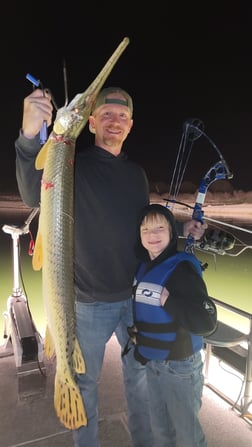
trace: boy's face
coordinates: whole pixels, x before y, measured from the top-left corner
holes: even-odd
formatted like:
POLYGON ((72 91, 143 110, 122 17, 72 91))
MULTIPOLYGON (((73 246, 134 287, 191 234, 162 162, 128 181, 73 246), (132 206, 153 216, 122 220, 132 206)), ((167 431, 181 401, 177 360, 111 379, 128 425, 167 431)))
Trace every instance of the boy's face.
POLYGON ((140 235, 142 244, 149 253, 151 259, 153 259, 160 255, 167 247, 169 245, 171 238, 171 227, 169 223, 166 219, 161 213, 156 215, 147 215, 144 219, 140 227, 140 235))

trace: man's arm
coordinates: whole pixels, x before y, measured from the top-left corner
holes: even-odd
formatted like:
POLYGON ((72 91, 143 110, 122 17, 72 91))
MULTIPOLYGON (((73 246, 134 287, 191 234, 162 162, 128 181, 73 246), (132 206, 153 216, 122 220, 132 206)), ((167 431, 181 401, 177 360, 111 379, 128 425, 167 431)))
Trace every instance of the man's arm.
POLYGON ((39 139, 40 129, 45 121, 49 127, 52 121, 52 114, 53 108, 50 95, 46 92, 38 89, 34 91, 24 99, 23 110, 22 129, 15 143, 16 157, 16 177, 19 190, 22 199, 29 207, 38 207, 40 202, 40 195, 42 171, 37 171, 35 167, 35 159, 41 147, 39 139))
POLYGON ((26 205, 30 207, 38 207, 40 203, 40 195, 41 183, 42 171, 36 170, 35 165, 35 160, 38 153, 41 147, 38 134, 36 138, 32 139, 28 139, 23 136, 22 131, 20 131, 20 135, 15 142, 16 158, 16 178, 19 191, 21 198, 26 205))

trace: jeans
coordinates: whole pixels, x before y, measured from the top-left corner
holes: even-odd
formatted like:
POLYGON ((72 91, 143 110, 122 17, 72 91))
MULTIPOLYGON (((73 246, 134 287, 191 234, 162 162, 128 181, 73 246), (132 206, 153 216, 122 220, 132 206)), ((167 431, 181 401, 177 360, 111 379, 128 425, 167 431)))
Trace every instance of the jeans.
POLYGON ((146 365, 146 371, 150 400, 150 408, 153 437, 153 447, 207 447, 207 443, 198 416, 202 401, 203 379, 202 369, 203 367, 201 352, 198 352, 183 360, 173 360, 165 362, 149 361, 146 365))
MULTIPOLYGON (((80 374, 76 376, 77 382, 80 388, 87 414, 88 426, 83 426, 78 429, 73 431, 74 447, 100 447, 98 428, 98 387, 105 351, 106 344, 109 340, 111 336, 115 333, 123 352, 128 340, 128 335, 127 328, 133 325, 132 307, 132 298, 127 300, 113 303, 98 302, 92 303, 76 303, 76 334, 82 350, 86 366, 86 374, 80 374)), ((128 411, 128 416, 129 428, 131 435, 133 447, 153 447, 151 435, 149 407, 145 369, 146 368, 134 359, 133 346, 128 353, 122 356, 122 367, 128 411)))

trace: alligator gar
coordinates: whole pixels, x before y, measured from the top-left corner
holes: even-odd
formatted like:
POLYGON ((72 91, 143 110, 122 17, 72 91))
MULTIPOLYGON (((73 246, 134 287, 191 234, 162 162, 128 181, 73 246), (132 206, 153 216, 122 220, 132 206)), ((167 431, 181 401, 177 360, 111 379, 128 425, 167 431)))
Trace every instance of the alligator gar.
POLYGON ((98 75, 85 92, 76 95, 70 103, 57 111, 52 131, 47 141, 41 149, 35 161, 36 169, 43 169, 41 185, 41 199, 38 229, 32 262, 34 270, 42 270, 42 293, 46 316, 45 355, 49 358, 56 357, 56 365, 54 389, 54 405, 58 418, 66 428, 75 429, 87 424, 87 417, 83 400, 78 386, 75 380, 75 373, 85 374, 85 363, 75 332, 75 304, 73 255, 74 257, 74 212, 73 208, 74 196, 74 164, 76 140, 87 122, 94 102, 100 90, 115 64, 128 44, 130 40, 126 37, 119 45, 98 75))

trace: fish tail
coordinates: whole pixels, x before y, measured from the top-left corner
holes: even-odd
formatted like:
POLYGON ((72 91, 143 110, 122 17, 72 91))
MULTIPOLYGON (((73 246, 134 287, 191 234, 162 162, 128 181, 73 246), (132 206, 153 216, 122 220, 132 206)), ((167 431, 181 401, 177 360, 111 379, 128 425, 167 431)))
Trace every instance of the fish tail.
POLYGON ((71 383, 67 380, 62 381, 59 374, 56 371, 55 377, 55 381, 54 404, 56 412, 58 417, 61 422, 67 429, 74 430, 87 425, 87 419, 86 412, 81 394, 78 386, 72 380, 71 383))

